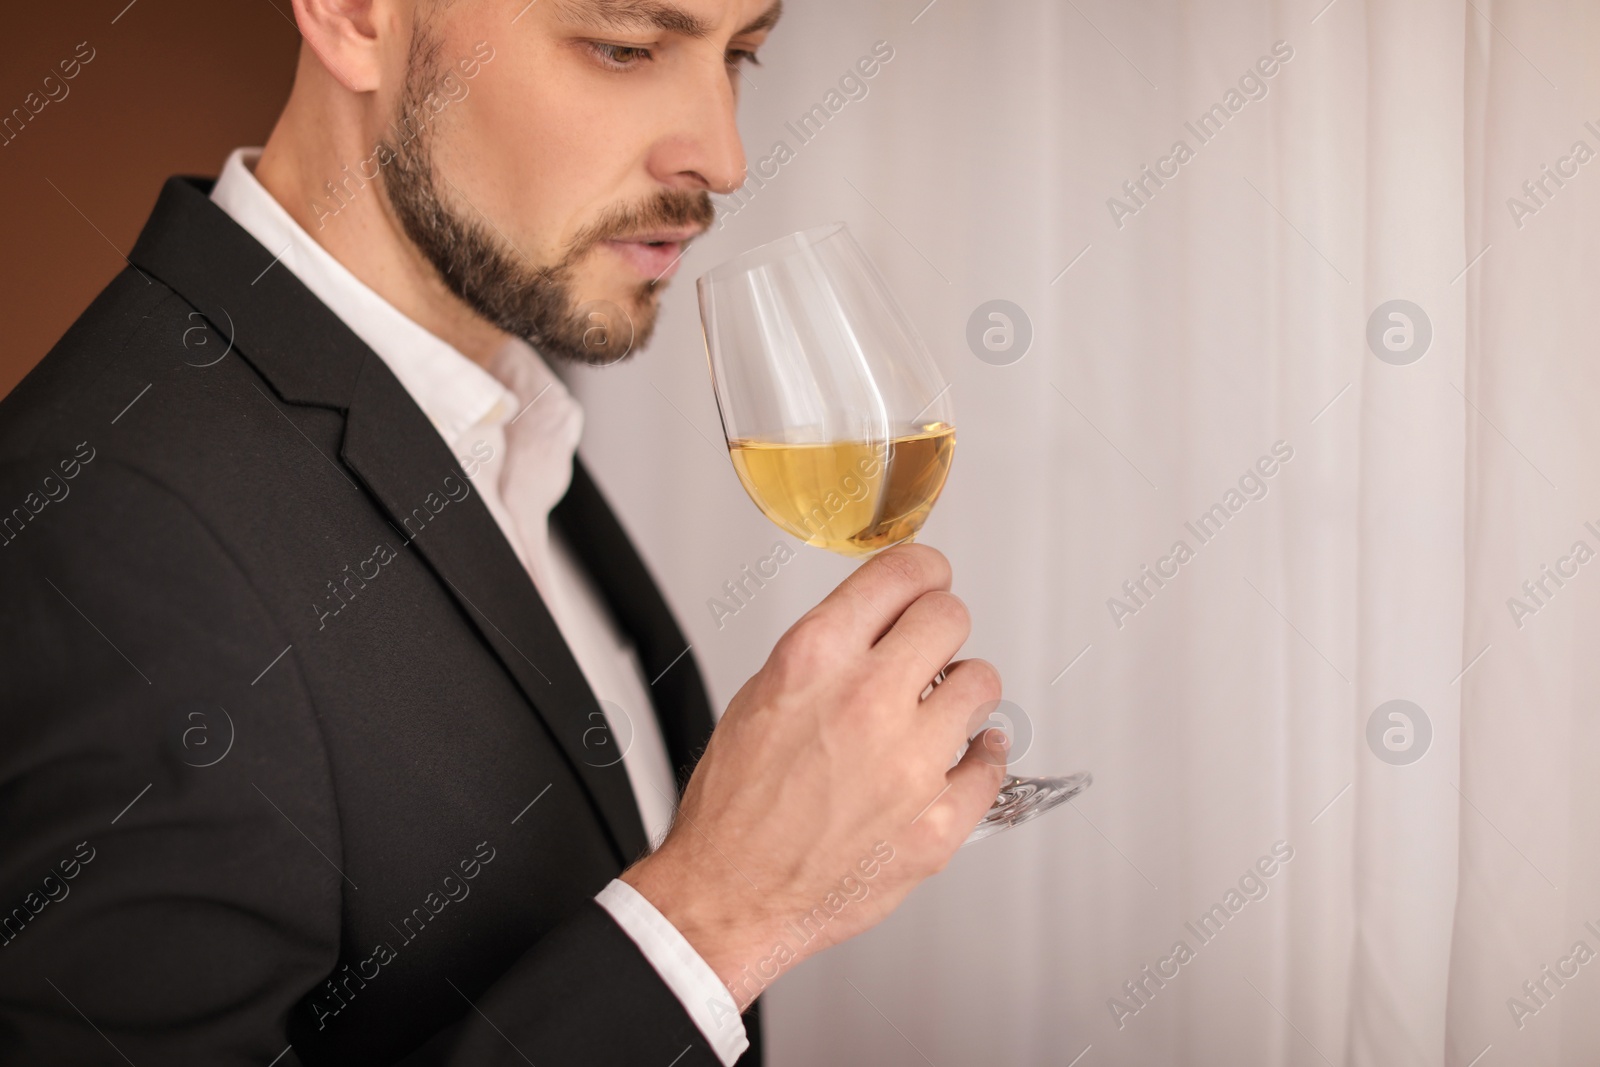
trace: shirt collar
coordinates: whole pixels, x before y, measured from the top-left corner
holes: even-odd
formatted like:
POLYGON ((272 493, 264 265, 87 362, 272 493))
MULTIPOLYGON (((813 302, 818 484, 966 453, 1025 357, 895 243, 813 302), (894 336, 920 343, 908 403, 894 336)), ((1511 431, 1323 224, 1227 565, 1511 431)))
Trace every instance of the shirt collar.
POLYGON ((556 399, 575 405, 565 388, 528 344, 514 338, 491 362, 503 375, 512 367, 521 372, 509 379, 516 390, 408 317, 357 278, 296 222, 252 173, 262 150, 242 147, 231 153, 210 196, 214 202, 278 258, 270 269, 287 268, 381 358, 452 448, 472 429, 512 419, 528 400, 519 401, 518 392, 548 388, 546 403, 556 399))

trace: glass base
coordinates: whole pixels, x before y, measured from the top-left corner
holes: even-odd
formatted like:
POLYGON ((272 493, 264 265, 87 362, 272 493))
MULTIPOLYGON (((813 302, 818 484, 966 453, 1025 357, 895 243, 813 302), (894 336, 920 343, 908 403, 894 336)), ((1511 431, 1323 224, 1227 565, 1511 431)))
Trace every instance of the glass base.
POLYGON ((964 842, 964 846, 1030 821, 1079 794, 1093 782, 1092 773, 1084 771, 1061 777, 1036 777, 1022 778, 1007 775, 994 804, 964 842))

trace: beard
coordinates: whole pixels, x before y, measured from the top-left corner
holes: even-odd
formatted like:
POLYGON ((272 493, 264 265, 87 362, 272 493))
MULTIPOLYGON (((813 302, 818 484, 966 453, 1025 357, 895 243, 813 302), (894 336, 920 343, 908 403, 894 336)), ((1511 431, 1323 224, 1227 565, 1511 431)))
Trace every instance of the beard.
POLYGON ((433 267, 449 290, 494 327, 523 339, 546 356, 597 366, 613 364, 647 342, 655 326, 660 281, 638 283, 625 297, 626 307, 601 298, 582 301, 574 286, 578 267, 603 242, 661 229, 707 228, 716 216, 708 193, 663 189, 642 203, 613 206, 569 241, 555 263, 541 266, 519 251, 502 230, 468 203, 465 213, 446 201, 441 184, 465 201, 459 190, 438 172, 433 156, 427 102, 430 93, 455 73, 440 74, 438 40, 420 23, 411 44, 407 75, 392 128, 399 143, 381 142, 390 160, 383 170, 383 190, 401 229, 433 267))

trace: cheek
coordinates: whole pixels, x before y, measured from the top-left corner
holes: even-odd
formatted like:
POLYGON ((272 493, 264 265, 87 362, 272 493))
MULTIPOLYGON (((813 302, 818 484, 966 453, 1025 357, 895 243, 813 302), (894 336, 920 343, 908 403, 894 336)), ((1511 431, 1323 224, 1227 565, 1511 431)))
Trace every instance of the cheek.
POLYGON ((645 175, 642 159, 650 140, 638 127, 637 108, 591 93, 570 68, 580 60, 567 49, 533 44, 498 47, 494 58, 472 82, 470 95, 439 116, 434 143, 434 162, 471 202, 465 212, 481 222, 480 210, 527 256, 544 266, 558 261, 576 235, 611 205, 639 198, 646 189, 629 186, 645 175))

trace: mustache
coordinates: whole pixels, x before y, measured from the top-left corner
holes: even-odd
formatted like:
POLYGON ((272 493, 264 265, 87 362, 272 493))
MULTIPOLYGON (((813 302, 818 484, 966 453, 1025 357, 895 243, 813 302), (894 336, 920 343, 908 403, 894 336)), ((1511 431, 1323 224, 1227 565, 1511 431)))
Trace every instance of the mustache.
POLYGON ((708 193, 683 190, 661 190, 643 203, 615 206, 607 210, 598 220, 581 230, 572 243, 571 250, 564 258, 569 263, 575 262, 601 242, 628 238, 636 234, 665 229, 693 228, 703 233, 715 219, 715 210, 708 193))

